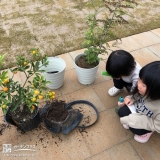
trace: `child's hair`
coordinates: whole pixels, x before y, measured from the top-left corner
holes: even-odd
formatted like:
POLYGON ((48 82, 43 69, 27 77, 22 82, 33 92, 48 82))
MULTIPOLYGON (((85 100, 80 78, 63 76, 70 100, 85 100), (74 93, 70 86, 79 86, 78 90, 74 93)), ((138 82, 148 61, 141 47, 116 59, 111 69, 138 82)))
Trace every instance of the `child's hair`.
POLYGON ((106 71, 114 78, 120 78, 122 76, 129 76, 135 67, 135 63, 134 59, 132 55, 126 51, 122 50, 117 50, 115 51, 114 51, 110 54, 106 64, 106 71))
POLYGON ((156 100, 160 99, 160 61, 155 61, 150 63, 145 66, 140 70, 139 77, 143 82, 146 85, 147 89, 145 95, 146 97, 151 99, 152 100, 156 100))

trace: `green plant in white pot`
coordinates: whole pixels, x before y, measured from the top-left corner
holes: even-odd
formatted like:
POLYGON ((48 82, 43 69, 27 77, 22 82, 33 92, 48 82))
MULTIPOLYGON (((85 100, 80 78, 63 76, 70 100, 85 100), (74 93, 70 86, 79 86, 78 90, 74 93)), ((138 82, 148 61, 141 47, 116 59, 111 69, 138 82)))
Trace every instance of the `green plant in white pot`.
MULTIPOLYGON (((0 105, 4 114, 5 118, 7 122, 19 127, 20 129, 24 131, 28 131, 33 129, 38 126, 41 121, 40 120, 38 105, 41 101, 42 100, 50 100, 54 99, 54 92, 47 90, 46 84, 50 83, 44 79, 46 78, 40 75, 42 71, 39 68, 40 63, 43 66, 47 66, 48 63, 46 54, 43 56, 40 54, 38 49, 32 49, 29 53, 33 55, 33 61, 31 61, 25 57, 23 56, 17 56, 16 67, 8 69, 9 70, 0 70, 0 105), (15 79, 16 74, 22 74, 23 76, 23 81, 22 83, 19 77, 19 80, 15 79)), ((0 55, 0 69, 2 69, 4 55, 0 55)))
MULTIPOLYGON (((110 47, 108 42, 111 38, 116 40, 118 39, 112 30, 117 24, 127 23, 127 22, 124 17, 127 8, 133 8, 137 3, 133 0, 99 0, 98 7, 94 7, 94 2, 91 2, 91 4, 94 8, 94 13, 88 15, 86 22, 89 28, 85 33, 83 47, 86 48, 84 52, 76 57, 75 60, 75 67, 78 78, 78 81, 83 84, 91 84, 95 79, 99 64, 99 63, 101 59, 99 55, 107 54, 109 49, 110 51, 110 47)), ((113 44, 111 45, 116 45, 116 42, 113 44)))

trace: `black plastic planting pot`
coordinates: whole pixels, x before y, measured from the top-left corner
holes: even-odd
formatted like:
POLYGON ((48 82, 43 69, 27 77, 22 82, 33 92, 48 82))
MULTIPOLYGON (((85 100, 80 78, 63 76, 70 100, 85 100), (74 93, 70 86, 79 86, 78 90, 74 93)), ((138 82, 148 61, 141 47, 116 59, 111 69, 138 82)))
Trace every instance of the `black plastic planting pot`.
MULTIPOLYGON (((47 129, 56 134, 60 132, 61 130, 62 132, 62 133, 66 135, 67 134, 73 130, 79 123, 82 120, 83 114, 81 114, 78 110, 74 109, 70 108, 72 109, 67 109, 68 113, 68 115, 64 121, 59 122, 51 121, 48 119, 47 118, 42 118, 42 120, 47 129)), ((41 112, 42 116, 43 117, 47 114, 48 109, 50 106, 49 104, 47 104, 42 108, 41 112)))
POLYGON ((30 131, 38 127, 38 126, 41 122, 40 113, 39 114, 39 110, 37 107, 36 112, 33 118, 22 122, 18 122, 11 117, 8 113, 7 111, 7 113, 5 117, 4 117, 7 122, 12 125, 16 126, 22 130, 22 131, 27 132, 25 131, 30 131))

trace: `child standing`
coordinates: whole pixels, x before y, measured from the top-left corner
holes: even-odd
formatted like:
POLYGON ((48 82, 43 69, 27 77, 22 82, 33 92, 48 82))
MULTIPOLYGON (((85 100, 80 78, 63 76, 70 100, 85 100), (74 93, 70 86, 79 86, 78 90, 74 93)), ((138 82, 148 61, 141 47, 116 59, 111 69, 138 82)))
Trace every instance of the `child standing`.
POLYGON ((132 55, 126 51, 122 50, 116 50, 111 53, 107 61, 106 66, 106 70, 113 78, 114 87, 113 87, 108 90, 108 94, 111 96, 115 96, 119 93, 123 91, 123 87, 125 87, 129 93, 130 92, 134 90, 133 89, 136 87, 139 75, 139 71, 141 68, 141 67, 138 63, 134 61, 134 59, 132 55))
POLYGON ((135 134, 134 139, 139 142, 143 143, 147 142, 154 131, 156 131, 160 133, 160 61, 157 61, 150 63, 145 66, 140 70, 138 82, 136 87, 133 93, 133 96, 129 96, 125 97, 124 102, 124 106, 122 107, 118 110, 118 114, 121 118, 120 117, 120 122, 122 123, 124 128, 129 129, 130 129, 131 132, 135 134), (134 105, 136 112, 134 113, 129 109, 130 105, 134 105))

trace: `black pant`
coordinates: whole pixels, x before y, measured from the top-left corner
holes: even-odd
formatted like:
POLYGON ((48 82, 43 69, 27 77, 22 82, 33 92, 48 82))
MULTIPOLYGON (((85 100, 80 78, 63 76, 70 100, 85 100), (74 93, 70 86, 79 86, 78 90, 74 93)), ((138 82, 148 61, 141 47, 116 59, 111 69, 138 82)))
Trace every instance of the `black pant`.
MULTIPOLYGON (((124 107, 120 107, 120 109, 118 110, 118 114, 120 117, 129 116, 127 115, 131 114, 131 112, 127 105, 122 106, 124 107)), ((147 134, 145 133, 149 133, 152 132, 144 129, 137 129, 129 127, 130 131, 135 134, 140 135, 147 134)))
POLYGON ((132 83, 128 83, 126 82, 121 79, 113 79, 114 86, 119 89, 122 89, 124 86, 126 88, 128 92, 130 92, 132 85, 132 83))

